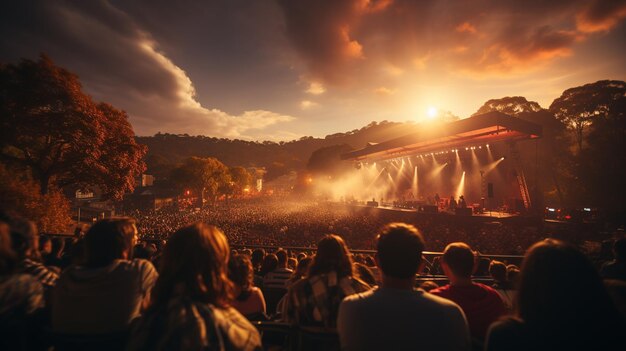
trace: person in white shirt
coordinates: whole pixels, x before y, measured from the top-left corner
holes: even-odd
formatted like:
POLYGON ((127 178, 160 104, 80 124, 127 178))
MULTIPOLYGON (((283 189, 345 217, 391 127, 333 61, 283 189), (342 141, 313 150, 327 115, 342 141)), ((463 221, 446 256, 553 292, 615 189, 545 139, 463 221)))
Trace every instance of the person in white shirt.
POLYGON ((380 287, 361 293, 346 297, 340 305, 337 326, 342 350, 469 350, 471 346, 468 325, 461 308, 451 301, 435 296, 415 287, 415 276, 422 264, 422 252, 424 248, 424 239, 415 227, 401 223, 391 223, 384 228, 377 238, 377 249, 376 262, 382 273, 382 283, 380 287))

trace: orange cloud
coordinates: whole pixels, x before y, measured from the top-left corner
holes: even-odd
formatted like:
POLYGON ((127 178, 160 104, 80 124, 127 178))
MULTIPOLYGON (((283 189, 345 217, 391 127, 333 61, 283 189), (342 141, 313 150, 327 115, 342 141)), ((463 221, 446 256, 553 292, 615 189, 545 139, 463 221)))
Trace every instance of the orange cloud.
MULTIPOLYGON (((515 0, 503 0, 495 2, 444 2, 403 1, 335 0, 279 0, 284 12, 287 24, 287 33, 301 58, 305 61, 311 76, 327 84, 348 80, 369 81, 383 67, 390 63, 401 71, 424 70, 428 61, 428 68, 444 67, 453 71, 484 73, 503 73, 529 70, 575 52, 575 44, 587 40, 590 33, 608 32, 626 18, 626 0, 577 0, 521 3, 515 0)), ((373 81, 372 89, 382 83, 373 81)))
POLYGON ((457 32, 462 33, 469 33, 473 34, 477 32, 476 28, 468 22, 463 22, 462 24, 458 25, 455 29, 457 32))
POLYGON ((615 27, 618 23, 626 17, 626 1, 622 0, 610 0, 604 1, 600 0, 596 0, 588 6, 576 16, 576 24, 578 30, 585 33, 604 32, 608 31, 615 27))

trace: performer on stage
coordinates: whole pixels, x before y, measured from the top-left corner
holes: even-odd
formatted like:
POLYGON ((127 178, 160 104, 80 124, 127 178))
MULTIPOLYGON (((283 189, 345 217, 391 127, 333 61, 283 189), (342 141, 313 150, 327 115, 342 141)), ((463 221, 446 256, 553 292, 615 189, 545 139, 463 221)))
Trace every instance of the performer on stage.
POLYGON ((463 195, 462 194, 459 198, 458 207, 461 208, 465 208, 467 207, 466 202, 463 195))
POLYGON ((449 206, 449 210, 453 211, 457 208, 457 204, 455 199, 454 196, 452 196, 450 197, 449 206))

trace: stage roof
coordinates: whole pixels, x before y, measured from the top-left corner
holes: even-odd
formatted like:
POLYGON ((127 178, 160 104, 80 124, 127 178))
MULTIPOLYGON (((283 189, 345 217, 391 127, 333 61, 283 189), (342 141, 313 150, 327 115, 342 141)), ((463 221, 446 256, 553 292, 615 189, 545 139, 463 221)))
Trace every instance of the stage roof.
POLYGON ((448 123, 441 123, 429 125, 425 124, 418 132, 396 138, 377 144, 372 144, 360 149, 341 155, 343 160, 379 160, 426 153, 445 151, 458 148, 476 145, 492 144, 503 141, 511 141, 541 138, 543 129, 540 125, 498 112, 489 112, 487 113, 448 123))

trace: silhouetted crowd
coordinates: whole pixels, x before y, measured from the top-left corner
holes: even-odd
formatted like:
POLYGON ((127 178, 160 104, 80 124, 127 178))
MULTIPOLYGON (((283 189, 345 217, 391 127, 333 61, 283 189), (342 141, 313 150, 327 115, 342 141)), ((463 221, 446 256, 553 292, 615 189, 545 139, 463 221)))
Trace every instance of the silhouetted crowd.
MULTIPOLYGON (((232 245, 258 245, 312 247, 327 233, 332 232, 342 237, 351 249, 375 249, 375 236, 382 226, 398 219, 393 211, 386 212, 382 211, 374 215, 365 211, 359 211, 352 207, 335 204, 304 201, 261 199, 248 200, 231 200, 201 209, 181 209, 170 207, 155 211, 131 211, 125 214, 138 220, 139 235, 142 239, 165 240, 178 228, 190 222, 201 221, 214 225, 223 230, 232 245)), ((450 241, 465 241, 478 251, 483 252, 514 255, 522 255, 528 246, 546 237, 536 226, 528 225, 523 226, 498 223, 486 223, 477 221, 457 223, 449 220, 449 216, 416 217, 404 220, 420 228, 430 251, 442 251, 450 241)))
MULTIPOLYGON (((469 234, 482 228, 456 232, 458 228, 437 223, 424 226, 430 231, 408 223, 381 223, 385 218, 373 218, 322 206, 301 205, 288 210, 288 203, 276 215, 259 205, 219 207, 194 212, 170 211, 137 214, 139 218, 122 217, 99 220, 85 231, 68 238, 41 236, 31 221, 3 214, 0 219, 0 350, 255 350, 266 349, 311 350, 623 350, 626 310, 626 237, 613 241, 613 260, 604 263, 599 270, 576 246, 554 239, 537 240, 530 245, 523 245, 531 238, 517 239, 508 245, 529 246, 521 266, 480 256, 475 243, 491 245, 469 234), (375 250, 375 254, 351 254, 346 242, 375 250), (424 250, 442 250, 442 255, 427 259, 424 250), (276 244, 277 249, 244 248, 258 244, 276 244), (305 246, 302 250, 285 250, 277 246, 305 246), (360 239, 360 229, 369 234, 360 239)), ((483 235, 508 236, 508 230, 498 226, 483 235)))

